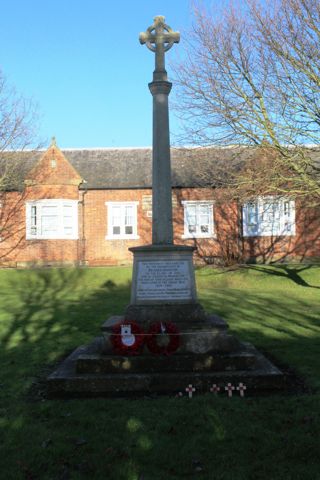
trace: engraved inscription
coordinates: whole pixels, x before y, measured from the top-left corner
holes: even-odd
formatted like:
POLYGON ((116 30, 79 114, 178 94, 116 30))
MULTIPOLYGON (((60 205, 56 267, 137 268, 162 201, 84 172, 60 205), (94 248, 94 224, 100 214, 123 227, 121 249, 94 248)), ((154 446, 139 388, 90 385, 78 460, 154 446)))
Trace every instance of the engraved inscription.
POLYGON ((188 265, 189 261, 171 261, 159 260, 157 261, 142 261, 138 263, 137 288, 137 300, 187 300, 191 299, 191 282, 188 265))

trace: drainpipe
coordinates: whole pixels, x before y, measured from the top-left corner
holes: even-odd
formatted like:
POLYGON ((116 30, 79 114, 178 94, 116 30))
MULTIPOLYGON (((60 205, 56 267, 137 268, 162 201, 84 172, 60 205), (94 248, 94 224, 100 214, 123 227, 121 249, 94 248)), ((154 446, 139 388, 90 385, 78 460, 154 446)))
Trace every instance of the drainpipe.
POLYGON ((84 190, 80 190, 79 193, 81 196, 80 200, 78 202, 79 205, 81 205, 80 226, 80 233, 79 244, 80 255, 78 255, 79 266, 80 265, 85 265, 86 263, 86 248, 85 225, 85 196, 87 193, 87 181, 83 179, 80 185, 84 185, 84 190))

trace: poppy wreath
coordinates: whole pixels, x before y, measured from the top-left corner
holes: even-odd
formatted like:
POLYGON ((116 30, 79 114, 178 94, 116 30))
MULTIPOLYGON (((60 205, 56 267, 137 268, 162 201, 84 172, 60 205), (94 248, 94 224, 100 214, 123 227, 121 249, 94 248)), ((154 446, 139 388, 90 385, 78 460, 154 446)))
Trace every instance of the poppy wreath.
POLYGON ((141 351, 143 347, 144 343, 144 335, 143 331, 139 325, 135 322, 131 321, 124 321, 119 323, 113 327, 113 332, 110 338, 110 340, 114 350, 117 354, 128 355, 138 355, 141 351), (123 335, 122 331, 124 327, 130 327, 131 331, 129 335, 123 335), (127 336, 133 339, 131 341, 129 344, 124 342, 124 338, 127 336))
POLYGON ((168 355, 172 354, 179 348, 180 344, 180 335, 178 329, 174 323, 170 322, 156 322, 151 325, 147 334, 146 338, 146 342, 147 346, 151 353, 159 355, 168 355), (161 334, 167 334, 169 337, 169 341, 167 345, 163 345, 159 344, 159 337, 161 337, 161 334))

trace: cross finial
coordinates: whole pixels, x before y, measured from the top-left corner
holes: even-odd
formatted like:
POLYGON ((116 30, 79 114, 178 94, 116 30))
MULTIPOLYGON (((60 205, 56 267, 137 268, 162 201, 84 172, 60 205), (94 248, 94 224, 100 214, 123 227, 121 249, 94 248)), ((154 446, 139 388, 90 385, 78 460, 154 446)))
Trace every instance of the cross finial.
POLYGON ((51 140, 51 146, 52 146, 56 147, 57 145, 56 141, 56 137, 54 135, 51 140))
POLYGON ((155 53, 155 65, 154 80, 166 80, 165 60, 164 53, 172 47, 174 43, 179 43, 180 39, 180 32, 174 32, 165 22, 165 16, 156 16, 154 19, 154 24, 149 27, 145 32, 140 33, 139 38, 141 44, 146 44, 149 49, 155 53))

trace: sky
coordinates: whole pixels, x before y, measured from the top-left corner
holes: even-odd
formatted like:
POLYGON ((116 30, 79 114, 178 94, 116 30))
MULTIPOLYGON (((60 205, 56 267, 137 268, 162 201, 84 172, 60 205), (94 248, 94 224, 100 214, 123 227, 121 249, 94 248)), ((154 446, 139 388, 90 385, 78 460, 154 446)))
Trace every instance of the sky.
MULTIPOLYGON (((164 15, 167 23, 173 30, 181 33, 180 45, 175 44, 166 56, 166 65, 170 81, 170 63, 174 58, 174 49, 182 48, 192 21, 191 0, 73 0, 1 0, 0 37, 0 67, 10 84, 14 84, 18 92, 37 103, 39 118, 39 136, 46 146, 54 135, 60 148, 81 148, 150 146, 152 142, 152 97, 148 88, 154 67, 154 54, 138 42, 139 33, 146 30, 152 23, 155 15, 164 15)), ((170 110, 170 127, 172 138, 179 130, 179 122, 170 110)))

